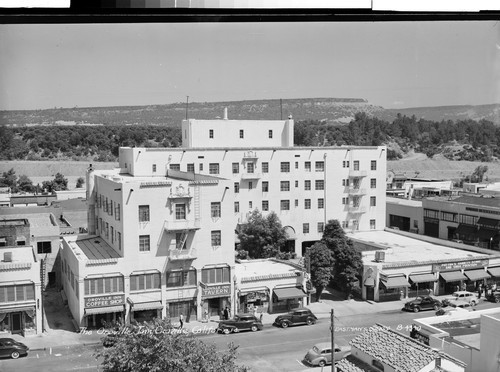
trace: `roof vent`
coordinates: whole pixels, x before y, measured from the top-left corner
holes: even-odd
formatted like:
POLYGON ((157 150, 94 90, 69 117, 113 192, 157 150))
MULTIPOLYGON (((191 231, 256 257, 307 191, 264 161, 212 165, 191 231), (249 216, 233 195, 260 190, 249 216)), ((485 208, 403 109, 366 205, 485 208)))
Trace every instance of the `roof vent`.
POLYGON ((99 244, 100 244, 100 241, 98 240, 94 240, 94 243, 99 244))
POLYGON ((384 262, 385 260, 385 251, 376 251, 375 254, 375 261, 378 262, 384 262))
POLYGON ((4 252, 4 260, 2 261, 7 262, 12 262, 12 252, 4 252))

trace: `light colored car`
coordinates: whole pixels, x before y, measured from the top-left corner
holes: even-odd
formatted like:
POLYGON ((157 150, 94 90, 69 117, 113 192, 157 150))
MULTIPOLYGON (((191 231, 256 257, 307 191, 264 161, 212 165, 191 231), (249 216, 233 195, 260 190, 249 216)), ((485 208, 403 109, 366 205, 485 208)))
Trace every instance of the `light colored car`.
POLYGON ((473 306, 472 303, 462 300, 449 300, 447 306, 436 311, 436 315, 450 315, 454 313, 461 312, 467 312, 473 310, 473 306))
MULTIPOLYGON (((308 351, 304 358, 304 363, 314 366, 320 366, 322 367, 332 362, 331 355, 331 342, 323 342, 315 345, 308 351)), ((348 346, 339 347, 336 343, 335 346, 335 360, 336 362, 351 354, 351 348, 348 346)))
POLYGON ((476 294, 472 292, 466 291, 457 291, 452 294, 452 298, 449 298, 449 300, 462 300, 472 304, 472 305, 476 305, 479 301, 479 300, 476 294))

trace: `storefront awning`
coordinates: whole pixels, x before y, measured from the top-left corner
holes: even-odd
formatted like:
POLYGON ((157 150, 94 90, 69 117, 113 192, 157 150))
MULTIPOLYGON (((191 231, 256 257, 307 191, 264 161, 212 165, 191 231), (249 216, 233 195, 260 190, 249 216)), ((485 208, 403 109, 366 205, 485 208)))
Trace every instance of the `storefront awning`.
POLYGON ((469 279, 473 281, 485 279, 486 278, 490 278, 490 276, 485 270, 481 269, 476 269, 474 270, 466 270, 464 273, 469 279))
POLYGON ((155 309, 162 309, 163 307, 162 303, 159 301, 151 301, 153 302, 135 303, 134 303, 132 307, 132 311, 152 310, 155 309))
POLYGON ((410 287, 410 285, 407 280, 404 276, 395 276, 397 277, 392 277, 382 278, 381 280, 383 285, 387 288, 389 288, 410 287))
POLYGON ((124 310, 124 306, 122 305, 118 305, 116 306, 105 307, 93 308, 89 308, 85 309, 85 315, 99 314, 110 313, 119 312, 123 312, 124 310))
POLYGON ((482 217, 480 217, 477 222, 478 225, 481 225, 489 227, 493 229, 499 229, 500 227, 500 220, 493 219, 482 217))
POLYGON ((0 313, 21 312, 19 311, 33 311, 35 310, 35 306, 34 305, 32 306, 12 307, 6 308, 0 308, 0 313))
POLYGON ((440 275, 446 282, 453 282, 457 281, 466 280, 467 278, 463 275, 461 271, 452 271, 448 272, 441 272, 440 275))
POLYGON ((500 266, 496 267, 494 267, 488 268, 488 271, 491 276, 496 277, 500 277, 500 266))
POLYGON ((455 231, 455 234, 462 235, 473 235, 477 233, 477 228, 478 227, 469 225, 463 224, 459 224, 459 225, 455 231))
POLYGON ((480 228, 477 233, 479 238, 482 240, 487 240, 493 237, 499 233, 499 231, 498 230, 494 230, 487 228, 480 228))
POLYGON ((296 287, 291 287, 287 288, 284 288, 274 289, 274 294, 277 296, 278 300, 297 298, 305 297, 306 296, 305 292, 301 289, 296 287))
POLYGON ((409 279, 414 283, 432 282, 437 281, 437 279, 434 274, 430 273, 425 273, 423 274, 410 274, 409 279))

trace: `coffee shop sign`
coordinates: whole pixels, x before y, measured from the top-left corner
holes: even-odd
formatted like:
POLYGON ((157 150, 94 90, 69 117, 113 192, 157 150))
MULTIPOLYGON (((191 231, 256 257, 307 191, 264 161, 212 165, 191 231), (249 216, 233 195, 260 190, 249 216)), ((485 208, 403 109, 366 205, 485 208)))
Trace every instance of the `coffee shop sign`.
POLYGON ((123 295, 111 295, 107 296, 101 296, 86 298, 85 301, 85 307, 88 308, 105 307, 110 306, 123 305, 125 302, 125 296, 123 295))
POLYGON ((433 272, 435 272, 456 269, 464 269, 479 268, 488 266, 489 261, 487 260, 471 260, 469 261, 452 262, 446 263, 434 264, 433 267, 433 272))

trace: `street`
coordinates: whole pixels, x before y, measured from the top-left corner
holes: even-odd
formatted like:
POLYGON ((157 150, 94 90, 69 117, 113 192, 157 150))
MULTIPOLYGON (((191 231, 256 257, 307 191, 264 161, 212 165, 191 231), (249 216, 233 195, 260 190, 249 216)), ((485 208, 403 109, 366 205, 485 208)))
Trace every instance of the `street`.
MULTIPOLYGON (((319 342, 330 341, 329 319, 319 319, 317 324, 310 326, 299 326, 282 329, 267 324, 262 331, 225 335, 217 334, 202 336, 203 341, 215 343, 221 349, 225 348, 229 341, 239 345, 237 363, 251 367, 253 371, 291 371, 302 371, 309 368, 301 363, 302 358, 313 345, 319 342)), ((27 357, 16 360, 4 359, 0 360, 0 372, 37 371, 98 371, 98 363, 92 355, 97 346, 76 346, 66 347, 43 351, 31 351, 27 357)), ((434 316, 434 311, 412 313, 396 310, 370 314, 339 317, 335 319, 335 342, 340 345, 345 345, 365 328, 380 323, 408 335, 413 319, 434 316)), ((477 306, 478 309, 498 307, 497 304, 484 303, 477 306)))

